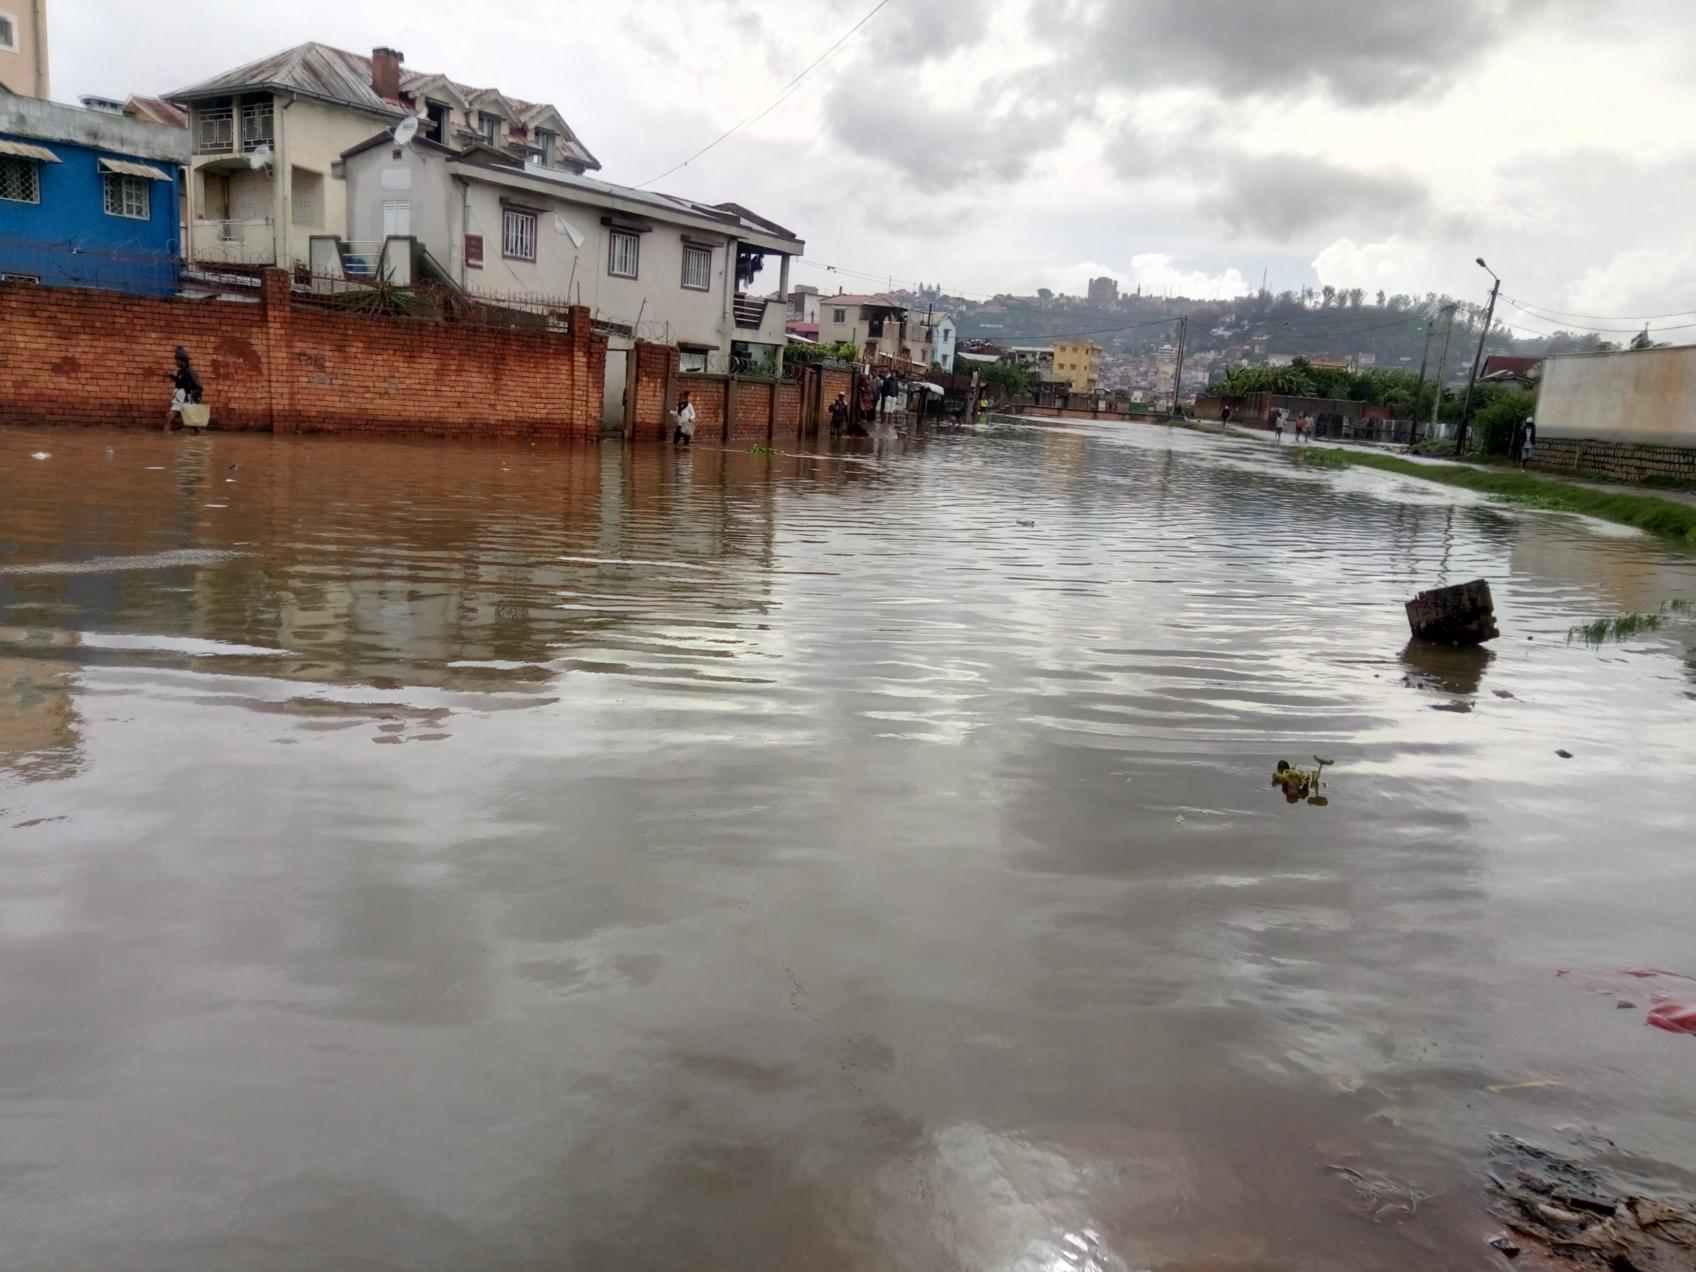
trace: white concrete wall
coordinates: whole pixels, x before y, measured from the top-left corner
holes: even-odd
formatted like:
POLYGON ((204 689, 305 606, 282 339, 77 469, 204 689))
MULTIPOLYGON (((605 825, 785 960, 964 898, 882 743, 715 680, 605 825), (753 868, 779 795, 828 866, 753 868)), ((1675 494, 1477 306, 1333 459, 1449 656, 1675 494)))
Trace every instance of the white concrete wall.
POLYGON ((1567 438, 1696 447, 1696 345, 1669 348, 1553 357, 1544 362, 1536 412, 1538 439, 1567 438))
MULTIPOLYGON (((350 158, 346 163, 347 237, 356 242, 382 239, 384 201, 411 198, 412 233, 451 274, 473 291, 538 293, 580 302, 606 320, 627 324, 668 324, 672 341, 726 349, 732 333, 726 302, 726 271, 735 268, 731 236, 649 220, 656 228, 641 234, 637 278, 614 277, 609 271, 611 227, 601 224, 605 209, 573 201, 568 193, 513 188, 474 179, 462 188, 444 154, 421 147, 407 147, 397 162, 390 147, 381 145, 350 158), (537 258, 532 262, 503 255, 504 200, 537 213, 537 258), (701 291, 682 287, 684 238, 713 244, 709 290, 701 291), (465 233, 483 237, 483 268, 464 267, 463 245, 465 233), (582 237, 581 247, 572 240, 572 230, 582 237)), ((774 323, 781 334, 781 306, 775 306, 774 323)))
POLYGON ((314 233, 340 233, 347 222, 346 183, 331 177, 331 165, 340 160, 341 153, 393 125, 391 121, 305 99, 297 99, 285 107, 286 97, 276 99, 278 158, 272 169, 277 197, 271 214, 287 227, 284 254, 303 261, 309 258, 309 240, 314 233), (292 169, 298 167, 321 174, 323 196, 317 225, 295 225, 292 216, 292 169))

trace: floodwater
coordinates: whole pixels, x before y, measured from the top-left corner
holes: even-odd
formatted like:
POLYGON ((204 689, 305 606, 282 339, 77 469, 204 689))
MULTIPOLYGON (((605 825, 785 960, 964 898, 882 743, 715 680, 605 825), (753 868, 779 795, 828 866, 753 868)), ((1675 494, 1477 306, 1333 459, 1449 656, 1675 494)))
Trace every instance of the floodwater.
POLYGON ((809 456, 6 430, 0 442, 0 1267, 30 1269, 604 1269, 1491 1268, 1480 1175, 1492 1131, 1610 1158, 1663 1190, 1696 1185, 1696 1039, 1649 1027, 1625 969, 1696 973, 1696 647, 1675 629, 1596 649, 1566 642, 1569 625, 1696 594, 1696 559, 1644 537, 1375 473, 1311 471, 1266 447, 1147 425, 1004 426, 809 456), (1401 602, 1423 586, 1489 577, 1504 636, 1477 658, 1409 651, 1401 602), (1326 757, 1326 807, 1285 803, 1271 770, 1326 757))

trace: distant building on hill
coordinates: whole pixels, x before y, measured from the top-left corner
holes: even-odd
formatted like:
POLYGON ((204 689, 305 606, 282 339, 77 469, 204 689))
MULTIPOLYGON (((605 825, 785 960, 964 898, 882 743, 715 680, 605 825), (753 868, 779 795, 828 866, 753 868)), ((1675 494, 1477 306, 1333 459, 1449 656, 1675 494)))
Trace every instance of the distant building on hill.
POLYGON ((1088 286, 1088 301, 1093 304, 1105 304, 1115 302, 1119 299, 1119 286, 1116 280, 1108 276, 1090 279, 1088 286))

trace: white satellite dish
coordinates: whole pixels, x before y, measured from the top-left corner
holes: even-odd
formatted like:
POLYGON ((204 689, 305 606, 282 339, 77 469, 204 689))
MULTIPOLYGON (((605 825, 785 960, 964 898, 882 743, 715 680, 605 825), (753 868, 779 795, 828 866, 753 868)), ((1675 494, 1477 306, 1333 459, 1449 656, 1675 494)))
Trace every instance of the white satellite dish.
POLYGON ((272 152, 268 143, 262 143, 248 154, 248 161, 252 169, 257 170, 264 168, 270 161, 272 157, 272 152))
POLYGON ((574 225, 561 215, 556 213, 554 219, 556 232, 565 234, 569 237, 575 248, 581 248, 585 241, 585 237, 574 225))
POLYGON ((393 131, 393 139, 396 145, 406 146, 415 138, 419 128, 419 121, 416 116, 408 115, 397 123, 393 131))

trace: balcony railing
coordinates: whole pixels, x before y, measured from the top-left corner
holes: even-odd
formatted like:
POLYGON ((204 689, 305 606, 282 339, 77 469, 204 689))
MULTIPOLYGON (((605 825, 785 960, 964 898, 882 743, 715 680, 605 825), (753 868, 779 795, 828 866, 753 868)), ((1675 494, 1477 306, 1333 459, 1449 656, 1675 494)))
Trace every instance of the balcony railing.
POLYGON ((769 301, 763 298, 739 297, 734 300, 735 326, 740 329, 757 330, 762 327, 769 301))
POLYGON ((196 154, 232 154, 236 152, 238 135, 242 153, 252 152, 262 145, 273 146, 275 139, 275 117, 272 103, 264 102, 242 105, 238 111, 232 107, 197 109, 194 113, 194 144, 196 154))
POLYGON ((275 135, 274 129, 275 119, 273 105, 268 102, 244 105, 241 109, 241 139, 243 152, 250 152, 262 145, 269 146, 274 143, 275 135))
POLYGON ((233 153, 235 148, 234 111, 230 108, 198 110, 194 112, 195 138, 195 152, 203 154, 233 153))

